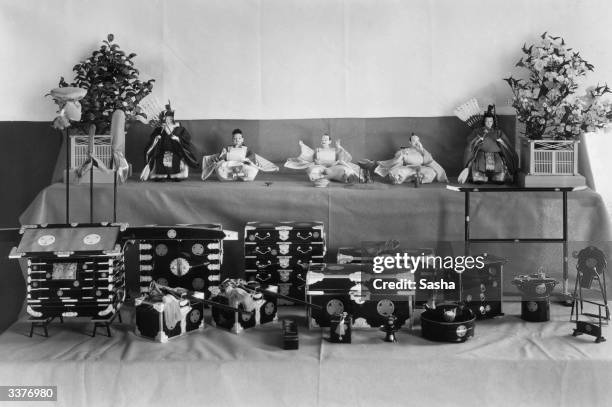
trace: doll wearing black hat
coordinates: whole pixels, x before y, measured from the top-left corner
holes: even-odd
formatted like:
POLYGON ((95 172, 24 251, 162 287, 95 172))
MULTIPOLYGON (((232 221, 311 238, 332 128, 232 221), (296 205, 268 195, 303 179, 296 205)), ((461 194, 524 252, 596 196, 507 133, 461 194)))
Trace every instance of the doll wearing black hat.
POLYGON ((195 148, 191 142, 191 136, 187 130, 174 120, 174 110, 172 110, 170 104, 166 104, 166 110, 160 113, 160 124, 153 132, 150 137, 150 141, 145 150, 145 167, 142 172, 141 176, 141 180, 146 180, 150 178, 157 181, 171 180, 175 181, 179 181, 188 177, 189 167, 194 168, 198 168, 198 163, 197 154, 195 148))
POLYGON ((518 158, 516 152, 512 149, 509 141, 505 134, 497 127, 494 105, 490 105, 484 114, 482 126, 474 129, 468 138, 468 144, 465 151, 464 158, 464 169, 459 177, 459 183, 465 183, 470 179, 475 183, 484 183, 488 182, 501 184, 514 181, 518 165, 518 158))

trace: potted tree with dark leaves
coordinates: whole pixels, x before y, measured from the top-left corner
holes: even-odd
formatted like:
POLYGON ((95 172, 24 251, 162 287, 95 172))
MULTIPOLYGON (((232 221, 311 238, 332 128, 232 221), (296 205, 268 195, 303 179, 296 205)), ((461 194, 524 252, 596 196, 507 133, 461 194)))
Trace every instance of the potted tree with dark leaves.
MULTIPOLYGON (((75 75, 73 83, 68 83, 64 78, 60 78, 59 87, 71 86, 86 89, 88 94, 81 100, 82 112, 82 120, 72 125, 76 135, 71 136, 71 155, 70 164, 73 177, 75 171, 88 160, 89 140, 87 135, 95 125, 95 133, 93 145, 93 155, 105 165, 110 168, 113 155, 111 145, 112 140, 110 134, 112 114, 118 109, 125 113, 126 123, 133 119, 143 115, 138 108, 140 101, 151 93, 155 79, 144 81, 139 80, 139 71, 134 64, 135 53, 126 53, 114 41, 114 34, 108 34, 99 49, 93 51, 90 56, 75 65, 73 69, 75 75)), ((96 173, 94 182, 113 182, 113 177, 101 173, 96 173)), ((85 176, 82 181, 87 181, 85 176)))

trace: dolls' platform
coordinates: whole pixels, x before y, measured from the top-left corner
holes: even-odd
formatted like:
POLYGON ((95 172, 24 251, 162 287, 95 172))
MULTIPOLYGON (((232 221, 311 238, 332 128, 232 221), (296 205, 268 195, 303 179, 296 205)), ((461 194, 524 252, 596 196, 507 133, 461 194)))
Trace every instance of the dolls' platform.
MULTIPOLYGON (((462 242, 464 238, 464 195, 447 189, 445 184, 424 184, 416 188, 411 184, 392 185, 378 181, 370 184, 346 184, 331 182, 326 188, 315 188, 303 172, 283 168, 277 173, 260 173, 254 182, 220 182, 213 178, 202 182, 197 175, 180 182, 138 182, 136 178, 118 186, 117 220, 135 226, 152 224, 221 223, 225 229, 239 231, 238 242, 226 242, 223 272, 232 276, 241 275, 243 268, 243 230, 247 221, 313 220, 324 221, 326 228, 328 252, 334 257, 338 247, 357 246, 363 241, 399 240, 404 248, 428 242, 462 242)), ((558 193, 529 191, 508 193, 489 192, 471 195, 471 237, 503 238, 558 237, 562 234, 562 206, 558 193)), ((568 238, 570 242, 609 241, 611 235, 608 213, 600 195, 588 189, 568 193, 568 238)), ((59 182, 42 190, 19 219, 22 224, 65 223, 65 186, 59 182)), ((113 215, 113 184, 95 184, 93 222, 110 221, 113 215)), ((71 222, 89 222, 89 185, 71 185, 71 222)), ((494 254, 503 256, 508 247, 502 245, 494 254)), ((519 274, 524 274, 529 270, 519 270, 519 274)))

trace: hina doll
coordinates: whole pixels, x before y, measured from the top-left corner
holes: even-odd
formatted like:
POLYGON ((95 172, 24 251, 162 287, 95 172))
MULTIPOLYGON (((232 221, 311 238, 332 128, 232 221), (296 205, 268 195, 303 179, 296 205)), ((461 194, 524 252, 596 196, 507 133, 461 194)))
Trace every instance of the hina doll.
POLYGON ((518 165, 518 157, 505 134, 496 126, 494 106, 490 105, 484 115, 483 120, 483 125, 473 130, 468 139, 468 143, 464 155, 464 169, 459 176, 458 181, 463 184, 470 179, 475 183, 484 183, 489 182, 502 184, 506 182, 512 182, 515 177, 518 165))
POLYGON ((386 178, 393 184, 400 184, 406 182, 424 183, 441 182, 448 182, 445 170, 435 161, 430 153, 423 147, 418 136, 412 134, 408 148, 404 147, 399 150, 392 159, 377 162, 374 172, 384 178, 386 178))
POLYGON ((278 171, 278 167, 269 161, 251 151, 244 143, 244 138, 241 129, 235 129, 232 133, 232 145, 223 148, 219 154, 204 156, 202 166, 202 180, 208 179, 214 172, 220 181, 254 181, 259 171, 268 172, 278 171))
POLYGON ((150 178, 156 181, 164 181, 168 180, 179 181, 188 178, 189 167, 194 168, 198 168, 197 154, 195 148, 191 142, 191 136, 187 130, 174 120, 174 113, 169 103, 164 111, 160 113, 160 124, 153 132, 150 137, 150 141, 145 150, 145 166, 141 174, 140 179, 144 181, 150 178))
POLYGON ((293 158, 289 158, 285 164, 285 167, 293 169, 305 169, 308 176, 311 181, 316 183, 321 180, 330 180, 347 183, 354 183, 360 180, 360 170, 358 166, 351 162, 352 156, 341 145, 339 140, 336 141, 335 147, 331 147, 331 140, 329 134, 324 134, 321 139, 321 145, 314 150, 307 146, 301 140, 299 144, 301 152, 299 157, 293 158))

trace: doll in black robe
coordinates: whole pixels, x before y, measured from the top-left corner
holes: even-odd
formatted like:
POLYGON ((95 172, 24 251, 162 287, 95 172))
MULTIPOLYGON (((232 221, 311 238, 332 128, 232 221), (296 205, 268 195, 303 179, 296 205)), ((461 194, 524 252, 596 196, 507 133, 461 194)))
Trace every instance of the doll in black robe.
POLYGON ((492 104, 485 113, 483 120, 483 125, 474 129, 468 138, 468 144, 465 150, 464 159, 464 164, 465 168, 459 176, 459 182, 464 183, 470 179, 475 183, 496 183, 501 184, 515 181, 518 164, 518 157, 505 134, 496 126, 494 106, 492 104))
POLYGON ((145 165, 140 178, 142 180, 152 179, 158 181, 162 181, 169 180, 178 181, 188 178, 189 167, 196 169, 199 167, 199 162, 195 148, 191 142, 191 136, 187 130, 174 120, 174 112, 168 103, 165 111, 160 114, 160 124, 153 132, 150 137, 150 141, 145 150, 145 165))

